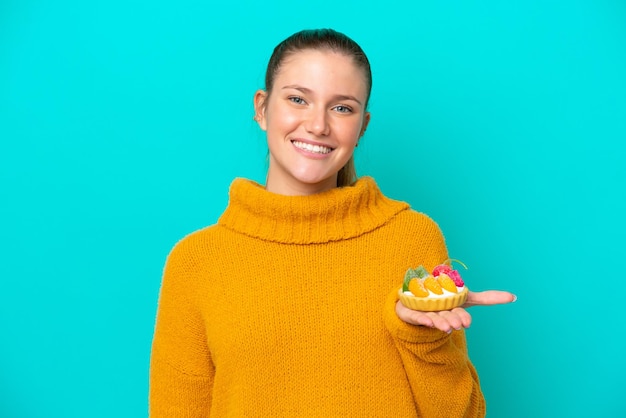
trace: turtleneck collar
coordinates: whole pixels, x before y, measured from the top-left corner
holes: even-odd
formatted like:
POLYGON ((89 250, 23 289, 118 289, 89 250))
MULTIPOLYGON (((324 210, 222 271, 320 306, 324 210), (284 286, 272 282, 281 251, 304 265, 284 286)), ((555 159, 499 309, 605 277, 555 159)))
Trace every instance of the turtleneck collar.
POLYGON ((269 241, 294 244, 322 243, 353 238, 373 230, 381 226, 398 213, 408 208, 408 204, 387 198, 380 191, 372 177, 362 177, 353 186, 337 188, 322 193, 305 196, 286 196, 269 192, 261 185, 250 180, 238 178, 233 181, 230 188, 230 198, 228 206, 220 218, 218 224, 234 231, 253 237, 269 241))

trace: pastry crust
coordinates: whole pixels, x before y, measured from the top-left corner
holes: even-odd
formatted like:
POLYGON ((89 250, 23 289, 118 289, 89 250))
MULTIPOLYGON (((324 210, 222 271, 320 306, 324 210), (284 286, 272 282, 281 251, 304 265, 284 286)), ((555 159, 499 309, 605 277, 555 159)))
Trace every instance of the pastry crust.
POLYGON ((445 297, 434 298, 430 297, 417 297, 405 294, 401 287, 398 292, 399 298, 402 304, 406 307, 413 310, 433 312, 436 311, 450 310, 456 307, 463 305, 467 299, 469 290, 466 286, 461 292, 445 297))

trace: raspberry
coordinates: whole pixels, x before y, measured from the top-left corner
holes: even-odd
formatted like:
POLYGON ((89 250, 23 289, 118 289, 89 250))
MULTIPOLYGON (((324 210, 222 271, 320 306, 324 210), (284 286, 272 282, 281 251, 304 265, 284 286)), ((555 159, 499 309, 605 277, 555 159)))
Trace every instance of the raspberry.
POLYGON ((457 293, 457 287, 454 282, 447 274, 443 273, 441 273, 437 278, 438 282, 440 283, 441 287, 448 291, 453 293, 457 293))
POLYGON ((433 270, 432 275, 436 277, 443 273, 446 274, 452 270, 452 269, 449 265, 445 264, 439 264, 441 265, 437 265, 433 270))
POLYGON ((457 270, 453 270, 446 274, 453 280, 453 281, 456 286, 459 287, 463 287, 464 285, 464 283, 458 271, 457 270))
POLYGON ((408 285, 408 289, 414 296, 419 297, 426 297, 430 294, 429 293, 424 287, 419 279, 415 278, 414 278, 410 280, 408 285))
POLYGON ((439 283, 436 278, 431 275, 428 275, 424 280, 424 287, 434 293, 438 295, 442 295, 443 293, 442 287, 439 283))

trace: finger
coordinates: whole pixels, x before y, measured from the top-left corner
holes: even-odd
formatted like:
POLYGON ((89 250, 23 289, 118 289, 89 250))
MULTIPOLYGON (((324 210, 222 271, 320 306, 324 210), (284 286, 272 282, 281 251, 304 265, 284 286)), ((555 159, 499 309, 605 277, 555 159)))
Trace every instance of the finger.
POLYGON ((433 327, 447 333, 451 333, 454 328, 445 316, 450 311, 444 311, 444 313, 440 312, 430 312, 426 314, 433 322, 433 327))
POLYGON ((456 313, 459 317, 463 328, 469 328, 472 322, 472 318, 469 312, 461 307, 457 307, 452 310, 452 312, 456 313))
POLYGON ((516 301, 517 297, 513 294, 509 292, 504 291, 492 290, 488 290, 490 291, 474 292, 469 291, 468 296, 466 303, 462 306, 467 307, 479 305, 490 305, 511 303, 516 301))
POLYGON ((410 324, 424 326, 438 329, 449 334, 454 329, 468 328, 472 321, 471 316, 464 308, 455 308, 451 311, 426 312, 411 310, 398 302, 396 305, 396 312, 399 318, 403 321, 410 324))
POLYGON ((437 312, 438 315, 445 319, 452 328, 459 330, 463 328, 467 328, 471 325, 472 319, 470 314, 463 308, 458 307, 448 311, 443 311, 437 312))
POLYGON ((445 319, 451 327, 457 330, 463 328, 463 322, 461 317, 458 311, 441 311, 443 312, 439 312, 439 315, 445 319))
POLYGON ((403 321, 409 324, 415 325, 419 325, 429 327, 433 327, 433 323, 432 319, 423 312, 419 311, 412 310, 405 307, 402 303, 398 301, 396 305, 396 312, 399 318, 403 321))

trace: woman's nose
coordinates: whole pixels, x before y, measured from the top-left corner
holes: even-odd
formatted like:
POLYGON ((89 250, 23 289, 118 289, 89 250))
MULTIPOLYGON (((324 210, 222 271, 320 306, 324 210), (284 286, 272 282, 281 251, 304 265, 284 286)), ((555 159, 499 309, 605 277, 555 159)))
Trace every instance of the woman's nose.
POLYGON ((317 136, 324 136, 328 135, 330 130, 327 118, 328 116, 325 109, 311 109, 305 128, 310 133, 317 136))

